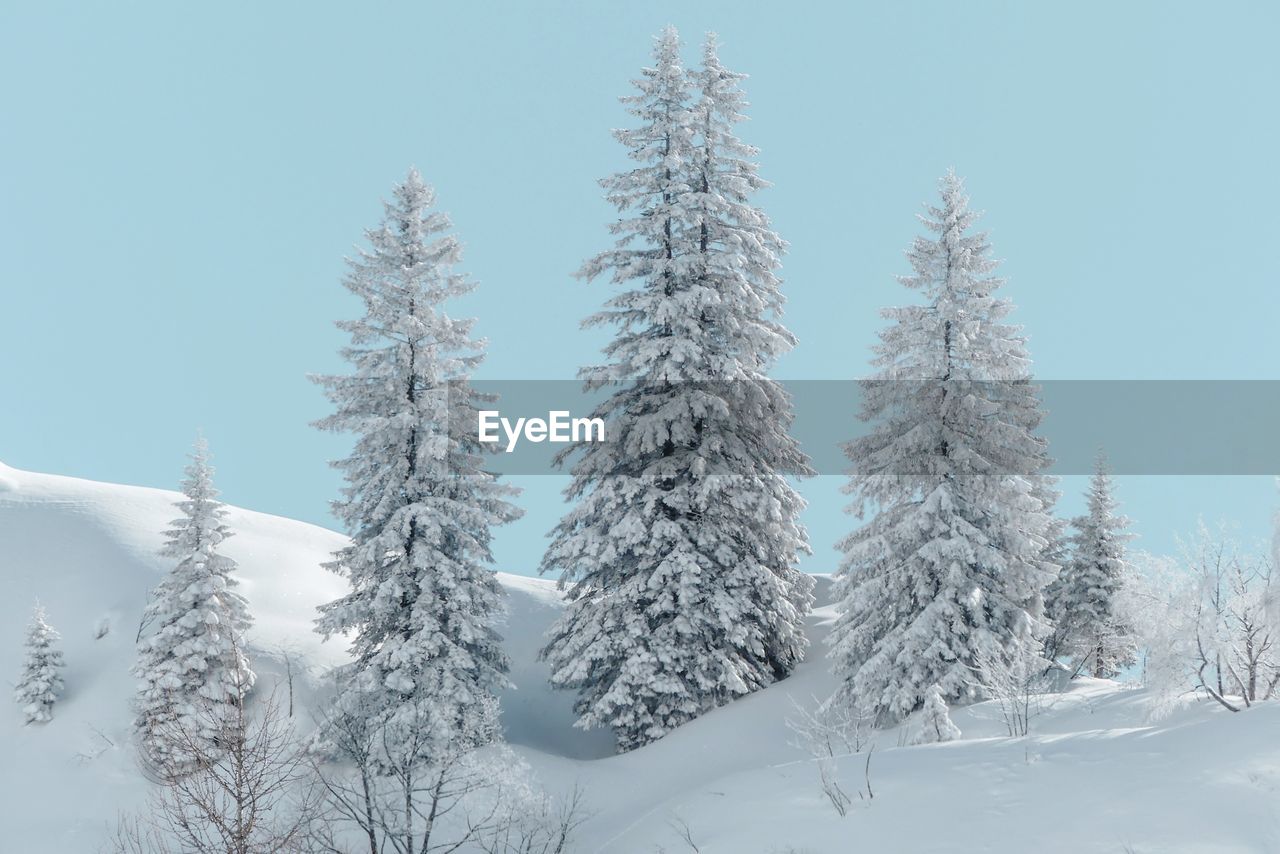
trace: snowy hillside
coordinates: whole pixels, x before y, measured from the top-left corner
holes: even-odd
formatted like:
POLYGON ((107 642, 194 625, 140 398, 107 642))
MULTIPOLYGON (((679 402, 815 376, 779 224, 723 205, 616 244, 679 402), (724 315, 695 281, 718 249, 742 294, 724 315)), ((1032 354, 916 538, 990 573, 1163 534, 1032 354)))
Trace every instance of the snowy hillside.
MULTIPOLYGON (((833 613, 822 607, 809 619, 810 658, 790 680, 702 717, 653 745, 614 757, 609 733, 574 730, 569 697, 546 689, 546 670, 534 655, 560 603, 552 583, 504 574, 509 613, 504 630, 516 688, 502 696, 506 733, 553 792, 582 784, 592 816, 582 829, 576 850, 588 852, 715 852, 840 854, 844 852, 1280 852, 1280 709, 1270 704, 1236 716, 1199 702, 1150 725, 1142 692, 1088 679, 1067 695, 1052 699, 1025 740, 1003 738, 1004 724, 983 705, 953 712, 964 740, 943 745, 900 747, 896 732, 879 732, 869 774, 874 800, 860 800, 840 819, 822 796, 814 763, 795 747, 785 725, 792 703, 831 693, 822 640, 833 613)), ((128 742, 134 639, 146 592, 165 567, 157 554, 161 532, 174 516, 175 493, 20 472, 0 465, 0 567, 6 586, 0 601, 0 670, 12 682, 30 609, 38 598, 63 636, 67 688, 50 724, 27 726, 11 701, 0 715, 0 852, 95 852, 120 810, 135 807, 147 791, 128 742)), ((228 520, 236 535, 225 551, 240 563, 243 588, 257 621, 250 638, 260 679, 268 687, 279 679, 285 654, 315 675, 343 658, 341 643, 322 644, 310 628, 316 605, 340 593, 341 582, 318 566, 344 540, 333 532, 285 519, 233 508, 228 520)), ((865 755, 841 760, 842 782, 850 793, 865 789, 865 755)))

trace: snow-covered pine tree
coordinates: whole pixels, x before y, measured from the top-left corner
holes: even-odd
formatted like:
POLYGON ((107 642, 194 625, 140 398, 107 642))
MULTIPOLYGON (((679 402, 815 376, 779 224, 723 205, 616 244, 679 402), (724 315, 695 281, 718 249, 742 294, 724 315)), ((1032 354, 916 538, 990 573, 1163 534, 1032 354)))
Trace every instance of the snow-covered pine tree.
POLYGON ((210 723, 222 715, 231 720, 237 705, 254 683, 255 676, 246 657, 244 634, 251 624, 246 601, 236 590, 235 561, 220 552, 222 543, 233 534, 225 523, 226 509, 217 499, 207 442, 202 437, 197 439, 182 487, 184 499, 175 503, 183 514, 165 534, 167 542, 161 554, 176 561, 172 569, 153 590, 143 618, 147 633, 140 638, 134 675, 140 680, 136 698, 135 730, 149 759, 165 772, 178 772, 185 766, 184 745, 174 741, 180 731, 186 739, 198 733, 213 746, 220 735, 210 723))
POLYGON ((947 704, 940 687, 933 685, 926 690, 922 708, 919 714, 918 729, 914 743, 922 744, 946 742, 958 739, 962 733, 950 718, 947 704))
POLYGON ((704 71, 690 76, 681 64, 678 33, 669 27, 658 37, 654 63, 636 83, 639 93, 624 99, 640 126, 615 132, 638 166, 601 182, 624 217, 612 226, 617 245, 586 262, 580 274, 589 280, 607 272, 625 289, 583 325, 613 324, 618 334, 605 351, 610 363, 582 371, 588 390, 611 389, 610 398, 594 413, 610 422, 610 442, 582 447, 566 497, 577 502, 554 531, 541 571, 558 571, 570 602, 543 650, 557 687, 577 690, 580 727, 611 726, 623 751, 648 743, 706 711, 786 676, 803 656, 806 644, 801 623, 812 602, 812 581, 795 566, 808 541, 797 519, 804 503, 783 475, 808 472, 808 461, 788 434, 791 400, 765 373, 775 357, 795 343, 776 319, 783 302, 776 273, 784 244, 749 198, 763 184, 751 159, 756 152, 733 136, 743 103, 737 75, 720 66, 713 38, 708 42, 704 71))
POLYGON ((1118 507, 1104 457, 1099 455, 1089 488, 1087 513, 1072 520, 1073 533, 1069 540, 1070 554, 1060 575, 1046 590, 1047 611, 1055 624, 1056 652, 1070 656, 1078 668, 1098 678, 1111 677, 1134 662, 1136 653, 1133 631, 1125 622, 1116 605, 1126 574, 1125 545, 1132 537, 1126 530, 1129 520, 1116 513, 1118 507))
POLYGON ((333 506, 353 539, 326 567, 350 581, 350 593, 321 607, 317 627, 323 636, 351 633, 353 661, 342 673, 335 717, 354 715, 376 727, 411 729, 418 738, 421 720, 431 721, 434 739, 418 739, 426 761, 434 744, 468 740, 485 725, 479 710, 506 681, 507 660, 493 626, 501 610, 501 591, 491 566, 491 527, 516 519, 521 512, 507 500, 519 492, 484 471, 475 429, 480 398, 468 378, 483 356, 484 341, 471 338, 472 320, 449 317, 443 304, 475 287, 456 269, 462 250, 446 215, 433 209, 434 192, 413 168, 386 203, 382 225, 365 233, 370 247, 351 260, 344 285, 364 303, 362 318, 337 324, 352 337, 343 354, 354 369, 349 375, 317 377, 336 409, 316 426, 358 435, 351 455, 335 464, 347 479, 343 498, 333 506))
POLYGON ((1055 494, 1044 440, 1034 434, 1042 415, 1023 337, 1004 321, 1012 304, 993 295, 1000 283, 985 234, 970 231, 978 215, 970 211, 961 180, 950 172, 941 181, 942 206, 929 206, 921 221, 932 235, 918 237, 908 254, 914 273, 899 281, 924 295, 925 304, 885 310, 891 325, 881 332, 873 377, 862 382, 863 419, 876 422, 869 433, 844 447, 855 472, 845 491, 855 497, 849 511, 860 518, 869 507, 875 516, 837 545, 844 554, 834 588, 841 613, 830 637, 834 667, 847 698, 867 704, 881 720, 897 720, 920 707, 930 686, 937 686, 949 702, 973 695, 975 660, 981 649, 998 660, 1013 660, 1020 647, 1044 635, 1042 590, 1057 570, 1049 558, 1056 529, 1051 512, 1055 494))
POLYGON ((25 652, 22 667, 15 690, 15 700, 22 708, 25 723, 46 722, 52 719, 53 706, 61 695, 64 685, 61 673, 64 664, 62 652, 56 647, 60 636, 47 622, 44 607, 36 606, 28 630, 24 646, 25 652))

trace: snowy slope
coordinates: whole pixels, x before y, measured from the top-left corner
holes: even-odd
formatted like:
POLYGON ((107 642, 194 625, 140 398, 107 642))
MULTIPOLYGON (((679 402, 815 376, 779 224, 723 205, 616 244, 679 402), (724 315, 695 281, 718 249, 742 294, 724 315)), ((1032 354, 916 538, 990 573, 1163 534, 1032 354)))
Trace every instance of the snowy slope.
MULTIPOLYGON (((24 727, 17 705, 6 701, 0 714, 0 756, 6 757, 0 811, 0 851, 92 852, 119 810, 138 801, 144 792, 128 744, 134 641, 147 592, 166 567, 157 554, 165 527, 176 517, 175 493, 20 472, 0 465, 0 565, 6 594, 0 598, 0 670, 9 685, 16 677, 22 652, 17 642, 37 599, 48 609, 50 622, 61 634, 66 660, 66 691, 49 725, 24 727)), ((323 644, 309 629, 315 604, 340 593, 341 581, 318 566, 342 540, 338 535, 302 523, 234 509, 228 519, 236 533, 226 551, 242 564, 241 584, 259 619, 250 639, 258 654, 254 665, 269 673, 275 668, 260 653, 291 648, 318 669, 342 659, 341 644, 323 644)))
MULTIPOLYGON (((552 583, 503 574, 510 612, 504 629, 516 687, 503 697, 506 732, 551 789, 583 784, 592 816, 582 831, 578 850, 588 852, 691 851, 675 829, 683 824, 703 854, 890 852, 1280 852, 1280 705, 1232 716, 1198 703, 1155 725, 1147 724, 1142 692, 1090 680, 1058 699, 1034 722, 1032 739, 1002 739, 1003 725, 983 706, 954 712, 965 740, 947 745, 899 748, 896 732, 881 733, 870 769, 875 800, 860 802, 841 820, 822 798, 813 764, 788 743, 789 700, 825 696, 833 687, 820 653, 831 610, 822 607, 810 620, 811 658, 786 682, 707 715, 648 748, 614 757, 608 734, 573 729, 569 696, 547 690, 545 666, 535 660, 540 638, 560 604, 552 583)), ((0 466, 0 565, 6 594, 0 598, 0 672, 13 681, 29 611, 38 596, 63 636, 68 688, 50 725, 23 727, 17 705, 6 701, 0 714, 0 852, 94 852, 119 810, 134 807, 147 792, 127 742, 134 634, 146 592, 165 567, 156 554, 176 497, 173 493, 22 472, 0 466)), ((226 551, 236 559, 257 624, 250 639, 264 684, 275 683, 285 649, 315 674, 343 659, 341 643, 322 644, 310 629, 314 606, 339 594, 342 583, 319 566, 343 539, 329 530, 249 511, 233 510, 228 521, 236 532, 226 551)), ((841 763, 846 790, 863 788, 863 756, 841 763)))

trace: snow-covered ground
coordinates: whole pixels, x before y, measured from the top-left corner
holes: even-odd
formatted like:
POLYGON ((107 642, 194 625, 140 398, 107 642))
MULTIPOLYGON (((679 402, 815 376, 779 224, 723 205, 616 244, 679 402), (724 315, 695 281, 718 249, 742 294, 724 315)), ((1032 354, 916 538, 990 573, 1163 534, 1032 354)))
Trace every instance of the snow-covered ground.
MULTIPOLYGON (((944 745, 900 748, 897 732, 880 732, 869 770, 873 800, 857 800, 847 817, 838 817, 820 792, 815 764, 795 747, 785 724, 792 701, 826 696, 832 689, 821 642, 833 613, 823 606, 809 619, 810 659, 786 682, 713 712, 646 748, 616 757, 609 734, 575 730, 568 695, 550 691, 535 651, 559 604, 553 583, 503 574, 510 604, 505 633, 516 688, 502 697, 507 734, 551 790, 582 784, 591 814, 577 841, 582 852, 687 852, 686 834, 703 854, 894 852, 1280 852, 1280 704, 1233 716, 1205 703, 1193 703, 1158 723, 1149 723, 1143 692, 1089 679, 1049 701, 1026 739, 1009 739, 993 710, 983 705, 952 711, 964 740, 944 745)), ((119 813, 140 803, 147 790, 128 741, 134 638, 147 591, 166 567, 157 554, 162 531, 175 516, 175 493, 21 472, 0 465, 0 671, 14 680, 30 610, 38 598, 63 636, 67 688, 50 724, 24 726, 17 706, 9 701, 0 715, 0 852, 95 852, 119 813)), ((344 657, 341 643, 322 644, 310 628, 315 605, 339 594, 341 581, 319 567, 342 536, 308 524, 237 509, 228 518, 236 534, 225 551, 240 563, 242 583, 257 622, 250 638, 263 685, 277 682, 286 653, 316 675, 344 657)), ((864 755, 841 761, 842 780, 850 793, 864 788, 864 755)), ((298 687, 303 719, 310 689, 298 687)))

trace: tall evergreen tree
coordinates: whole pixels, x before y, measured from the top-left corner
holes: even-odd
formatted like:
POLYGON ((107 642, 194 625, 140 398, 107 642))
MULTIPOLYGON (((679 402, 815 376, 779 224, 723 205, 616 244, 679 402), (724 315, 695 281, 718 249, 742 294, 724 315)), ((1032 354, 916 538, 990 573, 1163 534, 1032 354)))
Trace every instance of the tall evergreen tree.
POLYGON ((1070 554, 1061 574, 1047 590, 1047 609, 1055 624, 1056 653, 1070 656, 1078 667, 1098 678, 1112 677, 1135 660, 1136 650, 1131 627, 1127 626, 1115 605, 1125 579, 1125 545, 1133 536, 1125 532, 1130 520, 1117 514, 1118 504, 1113 495, 1113 488, 1104 457, 1099 455, 1089 488, 1087 513, 1072 520, 1073 534, 1069 540, 1070 554))
POLYGON ((46 722, 52 719, 53 706, 61 695, 64 685, 61 672, 64 665, 62 652, 56 647, 60 635, 47 623, 45 610, 38 605, 34 610, 24 647, 25 651, 22 667, 15 690, 15 700, 22 708, 25 723, 46 722))
POLYGON ((176 561, 172 569, 153 590, 143 618, 149 632, 140 639, 134 675, 140 680, 136 698, 135 728, 149 757, 166 771, 176 771, 186 765, 182 745, 174 743, 173 733, 199 734, 213 745, 220 734, 209 724, 224 713, 230 718, 256 678, 246 657, 244 634, 251 624, 246 601, 236 590, 235 562, 218 550, 231 533, 224 521, 227 511, 217 499, 207 442, 198 438, 181 488, 185 498, 175 504, 183 513, 167 532, 163 555, 176 561))
POLYGON ((932 685, 950 702, 973 694, 973 669, 979 651, 1006 662, 1043 632, 1042 589, 1056 569, 1049 558, 1056 529, 1050 510, 1056 496, 1044 471, 1049 464, 1045 442, 1034 434, 1042 415, 1023 337, 1004 321, 1012 305, 994 294, 1000 284, 985 233, 971 231, 978 214, 971 212, 960 179, 950 172, 941 181, 942 206, 929 206, 922 220, 930 235, 918 237, 908 254, 914 273, 899 281, 924 295, 924 304, 885 310, 891 325, 881 332, 874 362, 878 373, 862 383, 864 420, 877 422, 869 433, 845 446, 855 472, 845 491, 855 497, 850 511, 859 517, 870 507, 875 516, 837 545, 844 554, 835 585, 840 614, 830 637, 835 668, 844 692, 873 709, 882 720, 896 720, 919 708, 932 685))
POLYGON ((570 601, 543 651, 556 686, 578 690, 579 726, 611 726, 623 751, 643 745, 712 708, 786 676, 805 653, 802 619, 812 603, 812 581, 795 567, 808 539, 796 518, 804 505, 783 474, 808 472, 808 462, 789 435, 791 400, 765 373, 775 358, 795 343, 776 319, 783 305, 776 271, 785 245, 750 198, 763 184, 751 159, 756 153, 732 133, 744 104, 736 75, 720 66, 713 38, 707 44, 705 69, 691 76, 680 63, 678 33, 668 27, 657 40, 654 63, 636 82, 638 93, 624 99, 640 126, 614 133, 638 166, 601 182, 624 217, 612 226, 617 245, 586 262, 580 274, 589 280, 607 272, 625 289, 583 325, 616 325, 618 334, 605 350, 609 363, 582 371, 587 389, 612 389, 595 414, 609 421, 611 442, 585 446, 575 460, 566 497, 577 502, 556 528, 541 570, 558 571, 570 601))
POLYGON ((436 745, 469 739, 487 724, 481 711, 506 680, 507 660, 493 625, 501 610, 501 591, 491 566, 491 527, 516 519, 521 512, 507 500, 518 492, 484 470, 475 431, 478 396, 468 378, 483 356, 484 341, 472 338, 473 320, 449 317, 443 304, 475 287, 456 268, 462 252, 446 214, 433 210, 434 193, 412 169, 396 188, 379 227, 365 232, 370 247, 353 260, 343 284, 365 304, 362 318, 338 323, 353 341, 342 353, 354 368, 349 375, 317 377, 336 409, 316 426, 358 434, 353 452, 336 464, 348 483, 334 509, 353 539, 327 567, 350 581, 350 593, 322 607, 317 629, 326 637, 351 632, 353 661, 343 673, 335 717, 356 715, 366 725, 389 728, 392 743, 409 728, 426 761, 436 745), (434 728, 427 738, 420 732, 423 720, 434 728))

